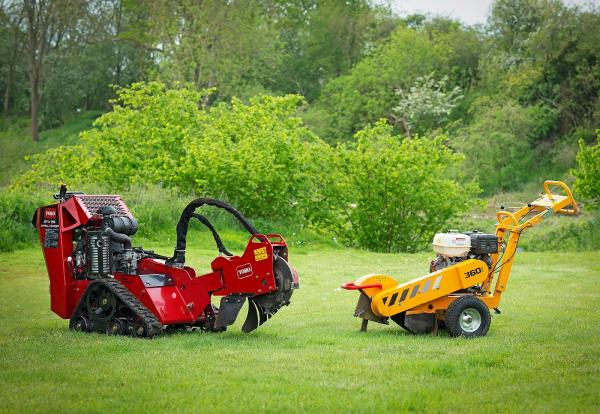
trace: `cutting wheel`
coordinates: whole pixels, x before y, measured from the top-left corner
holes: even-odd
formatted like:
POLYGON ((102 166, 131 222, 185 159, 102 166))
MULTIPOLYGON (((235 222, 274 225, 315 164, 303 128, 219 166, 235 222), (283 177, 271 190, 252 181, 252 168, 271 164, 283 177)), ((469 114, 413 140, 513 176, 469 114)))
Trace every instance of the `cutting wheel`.
POLYGON ((252 331, 264 323, 269 319, 282 307, 289 304, 293 291, 293 270, 286 260, 281 257, 277 256, 274 261, 273 265, 277 290, 267 294, 259 295, 249 298, 248 303, 248 315, 242 327, 242 331, 247 333, 252 331))

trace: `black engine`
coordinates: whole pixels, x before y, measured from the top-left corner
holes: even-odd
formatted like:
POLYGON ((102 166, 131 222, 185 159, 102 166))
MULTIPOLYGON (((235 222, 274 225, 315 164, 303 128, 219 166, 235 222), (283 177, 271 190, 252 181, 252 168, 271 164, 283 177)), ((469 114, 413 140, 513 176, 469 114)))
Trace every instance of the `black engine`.
POLYGON ((87 225, 76 229, 74 237, 75 249, 70 262, 71 271, 77 279, 95 279, 104 277, 116 271, 135 275, 137 268, 137 263, 141 258, 152 256, 152 252, 145 251, 141 248, 133 248, 130 236, 137 232, 138 224, 134 218, 126 215, 119 214, 113 206, 102 206, 96 212, 99 222, 91 222, 87 225))

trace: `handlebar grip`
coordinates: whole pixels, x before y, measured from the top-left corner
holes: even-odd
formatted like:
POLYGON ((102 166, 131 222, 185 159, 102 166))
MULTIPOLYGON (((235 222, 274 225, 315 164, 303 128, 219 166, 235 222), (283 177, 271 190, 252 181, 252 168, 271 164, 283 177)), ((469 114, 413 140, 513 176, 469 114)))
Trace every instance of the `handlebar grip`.
POLYGON ((370 288, 382 288, 382 285, 380 284, 360 285, 356 285, 352 282, 347 282, 349 283, 345 283, 341 286, 343 289, 350 290, 360 290, 370 288))
POLYGON ((519 222, 515 215, 513 213, 506 211, 499 211, 497 214, 497 218, 499 223, 503 221, 503 217, 507 217, 508 218, 512 221, 515 226, 519 226, 519 222))

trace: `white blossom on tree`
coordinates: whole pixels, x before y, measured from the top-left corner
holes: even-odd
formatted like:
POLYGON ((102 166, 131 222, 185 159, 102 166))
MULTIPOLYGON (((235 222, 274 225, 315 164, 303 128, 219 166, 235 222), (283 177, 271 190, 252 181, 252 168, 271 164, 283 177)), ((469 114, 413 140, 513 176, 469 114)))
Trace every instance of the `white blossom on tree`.
POLYGON ((414 85, 407 90, 399 88, 395 91, 400 98, 397 106, 392 109, 391 119, 393 124, 401 126, 407 136, 411 137, 413 131, 423 132, 439 126, 448 120, 448 117, 452 110, 463 96, 461 93, 461 88, 457 86, 450 91, 446 91, 447 75, 438 80, 434 79, 434 74, 432 74, 416 78, 414 85))

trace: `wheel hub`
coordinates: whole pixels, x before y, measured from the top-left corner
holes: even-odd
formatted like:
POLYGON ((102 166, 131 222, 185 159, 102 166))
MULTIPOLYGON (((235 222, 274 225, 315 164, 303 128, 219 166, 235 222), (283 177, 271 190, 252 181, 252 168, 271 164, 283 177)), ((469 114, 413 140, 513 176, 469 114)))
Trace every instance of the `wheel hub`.
POLYGON ((461 329, 466 332, 475 332, 481 326, 482 318, 480 313, 476 309, 472 308, 467 308, 462 312, 459 320, 461 329))

